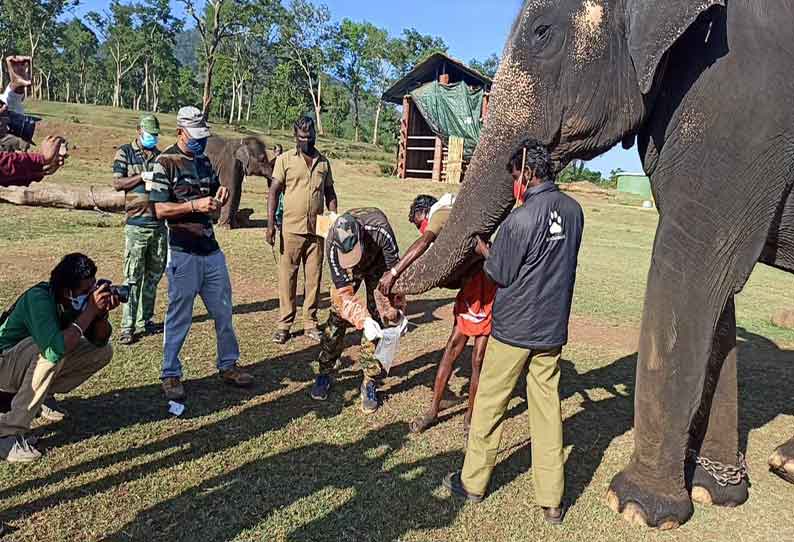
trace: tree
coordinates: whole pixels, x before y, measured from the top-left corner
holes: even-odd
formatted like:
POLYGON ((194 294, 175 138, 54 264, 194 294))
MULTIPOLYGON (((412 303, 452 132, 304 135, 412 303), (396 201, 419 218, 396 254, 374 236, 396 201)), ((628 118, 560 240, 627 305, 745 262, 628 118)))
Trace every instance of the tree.
POLYGON ((331 15, 326 5, 315 6, 307 0, 292 0, 286 23, 281 29, 281 40, 287 57, 299 67, 314 108, 317 131, 320 135, 324 134, 322 119, 322 97, 323 71, 327 64, 329 56, 327 46, 331 38, 333 28, 330 23, 331 15))
POLYGON ((148 51, 147 44, 154 34, 154 29, 150 27, 144 30, 138 18, 138 6, 121 4, 118 0, 112 0, 107 11, 103 13, 93 12, 89 13, 87 17, 104 41, 104 47, 112 61, 114 84, 112 107, 122 107, 122 86, 124 77, 135 68, 137 64, 148 51))
POLYGON ((209 114, 212 101, 212 80, 215 67, 219 57, 221 45, 228 39, 243 31, 243 22, 248 19, 252 3, 246 0, 206 0, 205 7, 201 15, 197 12, 194 0, 180 0, 187 12, 193 19, 200 37, 204 64, 204 83, 202 112, 206 118, 209 114))
POLYGON ((335 73, 350 92, 353 106, 353 120, 354 138, 355 142, 360 142, 360 107, 362 92, 366 91, 368 84, 376 77, 380 69, 380 63, 384 57, 387 40, 386 32, 369 23, 357 23, 345 18, 334 32, 333 55, 335 73))
POLYGON ((147 53, 142 57, 143 79, 143 92, 147 110, 158 112, 160 105, 162 75, 175 73, 178 69, 178 63, 175 56, 176 40, 178 33, 182 30, 183 22, 173 17, 171 13, 169 0, 146 0, 140 11, 141 23, 141 30, 149 37, 145 45, 147 53))
POLYGON ((476 59, 472 59, 469 64, 471 68, 492 79, 496 76, 500 63, 500 58, 494 53, 483 61, 476 59))
POLYGON ((283 130, 310 107, 307 95, 301 92, 295 92, 295 88, 302 88, 300 77, 295 64, 290 62, 286 62, 277 65, 272 76, 260 95, 258 96, 255 108, 258 116, 267 122, 268 129, 278 126, 283 130))
POLYGON ((72 95, 71 91, 72 75, 77 75, 77 85, 74 92, 75 101, 79 103, 82 96, 82 103, 87 103, 88 70, 99 49, 99 42, 93 31, 80 20, 76 18, 64 25, 62 32, 62 41, 63 59, 68 68, 65 74, 66 80, 65 102, 69 102, 72 95))
POLYGON ((558 183, 589 182, 596 184, 602 184, 603 180, 600 172, 593 171, 588 169, 585 162, 581 160, 573 160, 558 176, 558 183))
POLYGON ((328 121, 327 125, 331 134, 337 137, 342 137, 344 134, 344 123, 350 114, 351 104, 350 95, 344 86, 337 84, 328 84, 323 95, 323 112, 328 121))
MULTIPOLYGON (((54 42, 55 30, 58 18, 70 7, 77 4, 77 0, 3 0, 2 7, 3 17, 17 29, 20 35, 27 43, 27 53, 31 58, 33 73, 35 73, 37 56, 43 41, 54 42)), ((31 90, 35 92, 41 81, 40 77, 37 83, 35 76, 31 90)))
POLYGON ((433 53, 438 52, 446 53, 448 48, 442 38, 422 34, 413 28, 403 30, 402 38, 397 38, 391 41, 389 47, 389 61, 395 71, 395 79, 400 79, 409 73, 414 67, 433 53))

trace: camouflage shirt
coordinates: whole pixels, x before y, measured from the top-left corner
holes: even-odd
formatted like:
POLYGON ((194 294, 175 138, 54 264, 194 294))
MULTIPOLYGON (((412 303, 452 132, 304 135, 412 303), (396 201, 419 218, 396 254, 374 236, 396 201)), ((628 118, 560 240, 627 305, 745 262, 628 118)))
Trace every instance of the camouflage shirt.
MULTIPOLYGON (((184 203, 201 199, 208 196, 215 196, 220 186, 218 177, 206 155, 198 157, 186 155, 176 144, 161 153, 154 166, 154 178, 150 195, 150 200, 155 203, 167 202, 184 203)), ((220 249, 214 235, 212 218, 209 214, 194 212, 175 219, 168 219, 169 237, 169 246, 173 250, 200 255, 209 255, 220 249)))
MULTIPOLYGON (((154 163, 160 151, 156 149, 150 150, 143 149, 137 139, 130 144, 123 145, 117 150, 112 167, 114 178, 125 178, 141 174, 141 173, 153 170, 154 163)), ((125 208, 126 212, 126 224, 131 225, 150 228, 158 228, 163 226, 163 222, 156 218, 146 185, 142 182, 126 192, 125 208)))

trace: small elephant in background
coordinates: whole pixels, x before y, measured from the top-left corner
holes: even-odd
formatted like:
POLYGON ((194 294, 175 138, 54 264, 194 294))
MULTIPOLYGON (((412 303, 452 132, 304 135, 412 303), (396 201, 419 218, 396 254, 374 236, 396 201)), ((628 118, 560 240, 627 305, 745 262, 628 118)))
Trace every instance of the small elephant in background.
POLYGON ((218 223, 221 227, 236 228, 246 226, 238 215, 242 192, 242 184, 246 176, 255 176, 266 177, 269 186, 276 156, 274 152, 269 152, 265 144, 259 139, 255 137, 248 137, 241 139, 227 139, 214 136, 209 138, 205 152, 211 162, 219 177, 221 185, 228 188, 230 196, 228 201, 222 209, 218 223))

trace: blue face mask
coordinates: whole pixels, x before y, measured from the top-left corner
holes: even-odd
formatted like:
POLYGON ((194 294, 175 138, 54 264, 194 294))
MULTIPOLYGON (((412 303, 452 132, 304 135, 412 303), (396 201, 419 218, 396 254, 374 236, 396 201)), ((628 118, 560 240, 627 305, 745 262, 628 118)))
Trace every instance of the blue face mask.
POLYGON ((86 306, 88 301, 88 294, 84 294, 74 297, 70 296, 68 297, 71 303, 73 309, 78 312, 82 312, 86 306))
POLYGON ((155 148, 158 142, 158 137, 155 135, 147 133, 149 132, 142 131, 140 137, 140 142, 144 149, 151 149, 155 148))
POLYGON ((201 139, 194 139, 190 138, 192 139, 188 139, 187 146, 188 150, 195 156, 203 156, 204 154, 207 142, 207 138, 201 139))

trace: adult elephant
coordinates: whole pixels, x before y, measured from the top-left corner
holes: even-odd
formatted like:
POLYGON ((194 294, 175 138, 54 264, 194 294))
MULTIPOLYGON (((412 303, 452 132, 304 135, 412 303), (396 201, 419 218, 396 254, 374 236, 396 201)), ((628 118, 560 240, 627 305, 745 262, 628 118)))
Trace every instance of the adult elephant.
MULTIPOLYGON (((732 507, 747 500, 747 482, 738 459, 735 294, 741 290, 758 260, 794 273, 794 78, 794 24, 794 2, 774 0, 527 0, 513 26, 494 85, 491 113, 448 224, 434 245, 397 283, 398 291, 416 293, 455 283, 479 236, 489 237, 513 207, 512 183, 504 167, 521 140, 531 135, 549 146, 558 171, 573 159, 592 159, 621 141, 629 149, 636 138, 646 172, 650 175, 660 213, 643 312, 635 398, 635 448, 630 464, 612 480, 608 496, 611 507, 632 521, 662 528, 678 527, 693 514, 692 499, 732 507)), ((770 462, 782 476, 794 474, 794 440, 779 448, 770 462)))
POLYGON ((221 184, 229 189, 230 196, 226 205, 222 208, 218 224, 225 227, 234 228, 244 226, 238 218, 239 207, 242 194, 242 184, 246 176, 256 176, 267 177, 269 186, 275 160, 275 157, 269 157, 265 144, 257 138, 251 137, 240 139, 228 139, 214 136, 209 138, 205 152, 219 176, 221 184))

